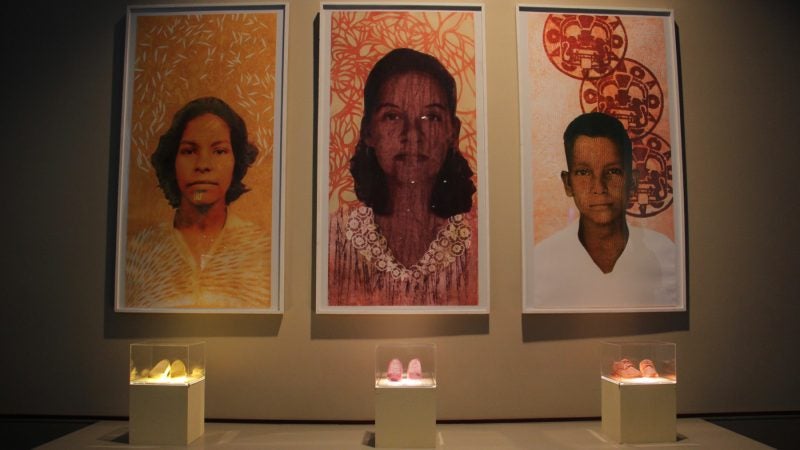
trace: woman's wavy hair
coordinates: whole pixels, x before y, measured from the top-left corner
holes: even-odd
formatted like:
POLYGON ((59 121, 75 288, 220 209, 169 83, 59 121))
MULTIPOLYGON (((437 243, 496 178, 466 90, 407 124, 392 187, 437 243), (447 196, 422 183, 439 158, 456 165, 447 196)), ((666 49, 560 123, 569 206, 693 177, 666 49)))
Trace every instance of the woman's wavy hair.
POLYGON ((178 111, 174 115, 169 129, 160 137, 158 145, 150 160, 156 172, 158 183, 170 205, 175 209, 180 205, 181 195, 176 176, 175 162, 180 141, 187 124, 192 120, 207 113, 214 114, 225 122, 230 130, 230 138, 235 162, 231 184, 225 195, 225 201, 228 205, 250 189, 241 182, 248 170, 255 160, 259 150, 248 139, 246 125, 243 119, 227 104, 221 99, 214 97, 202 97, 190 101, 178 111))
MULTIPOLYGON (((375 214, 384 215, 390 213, 391 209, 385 175, 378 162, 374 148, 368 146, 364 141, 364 137, 378 105, 380 90, 387 81, 396 76, 411 72, 418 72, 431 76, 442 90, 446 98, 448 111, 455 123, 459 123, 456 113, 457 96, 455 80, 443 65, 433 56, 406 48, 399 48, 388 53, 377 62, 368 75, 364 90, 364 114, 361 122, 359 139, 353 156, 350 161, 350 171, 354 179, 355 192, 358 199, 373 210, 375 214)), ((446 218, 456 214, 470 211, 472 207, 472 194, 477 190, 472 180, 473 173, 468 163, 456 146, 449 148, 444 162, 438 174, 430 201, 430 210, 439 217, 446 218)))

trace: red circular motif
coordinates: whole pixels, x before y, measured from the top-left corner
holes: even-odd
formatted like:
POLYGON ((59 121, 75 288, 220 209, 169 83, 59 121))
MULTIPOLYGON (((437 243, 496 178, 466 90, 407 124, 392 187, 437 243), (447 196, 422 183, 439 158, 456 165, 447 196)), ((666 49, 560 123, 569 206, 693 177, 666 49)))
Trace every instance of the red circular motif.
POLYGON ((655 216, 669 207, 673 199, 671 151, 669 143, 656 134, 650 134, 642 138, 633 140, 633 168, 638 174, 637 185, 629 200, 627 214, 636 217, 648 217, 655 216))
POLYGON ((580 90, 580 100, 584 112, 600 111, 616 117, 621 121, 633 139, 641 137, 651 132, 660 119, 663 111, 663 93, 658 81, 649 69, 637 61, 626 58, 616 68, 613 73, 599 79, 583 81, 580 90))
POLYGON ((543 36, 545 53, 553 65, 562 72, 571 77, 582 80, 600 78, 612 72, 624 57, 627 47, 627 34, 619 17, 560 14, 550 14, 545 22, 543 36))

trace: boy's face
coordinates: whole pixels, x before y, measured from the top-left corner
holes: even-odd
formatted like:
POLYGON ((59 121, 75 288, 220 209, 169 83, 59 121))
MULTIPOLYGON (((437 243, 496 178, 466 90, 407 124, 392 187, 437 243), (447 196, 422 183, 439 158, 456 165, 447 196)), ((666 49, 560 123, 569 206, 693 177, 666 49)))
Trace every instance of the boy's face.
POLYGON ((575 141, 572 161, 568 171, 561 174, 566 194, 573 198, 582 220, 599 225, 606 225, 623 218, 627 208, 629 189, 628 176, 625 172, 622 157, 616 146, 610 139, 603 137, 591 137, 580 135, 575 141))

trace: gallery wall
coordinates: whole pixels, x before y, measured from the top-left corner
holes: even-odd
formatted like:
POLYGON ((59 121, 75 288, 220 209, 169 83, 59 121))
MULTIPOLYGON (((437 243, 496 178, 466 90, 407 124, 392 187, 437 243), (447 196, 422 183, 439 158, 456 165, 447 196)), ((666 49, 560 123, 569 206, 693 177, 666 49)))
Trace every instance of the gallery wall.
POLYGON ((728 1, 550 1, 546 4, 674 9, 680 47, 687 206, 688 311, 675 313, 523 315, 521 311, 520 163, 515 24, 516 3, 508 0, 485 2, 489 181, 491 315, 363 316, 316 315, 313 311, 314 125, 314 31, 319 2, 306 0, 289 1, 284 313, 279 315, 183 315, 114 313, 114 255, 125 1, 83 1, 80 5, 42 1, 14 2, 4 7, 2 91, 3 192, 2 281, 0 414, 127 416, 128 344, 148 340, 207 342, 207 418, 262 419, 372 420, 375 344, 404 341, 438 344, 438 419, 566 418, 599 416, 599 342, 608 339, 658 339, 678 343, 678 413, 685 414, 800 410, 800 394, 795 381, 800 365, 796 352, 800 298, 795 288, 799 253, 796 167, 800 167, 798 136, 800 88, 794 26, 800 10, 788 2, 728 1))

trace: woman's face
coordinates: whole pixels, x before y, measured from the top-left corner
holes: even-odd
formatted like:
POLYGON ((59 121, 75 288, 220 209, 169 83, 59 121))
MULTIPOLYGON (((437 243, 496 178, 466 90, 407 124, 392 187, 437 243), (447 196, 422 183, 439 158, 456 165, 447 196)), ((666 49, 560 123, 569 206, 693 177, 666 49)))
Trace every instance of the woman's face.
POLYGON ((211 113, 207 113, 190 120, 187 124, 180 140, 175 162, 177 183, 181 192, 181 205, 188 204, 196 206, 209 206, 215 203, 225 201, 225 195, 231 184, 235 159, 230 138, 230 130, 227 124, 219 117, 211 113))
POLYGON ((453 147, 458 137, 460 123, 447 108, 447 98, 441 88, 431 76, 417 72, 409 72, 392 77, 383 84, 379 93, 377 106, 374 112, 364 139, 366 144, 375 149, 379 165, 389 179, 401 183, 410 183, 430 181, 434 179, 443 163, 449 148, 453 147))

